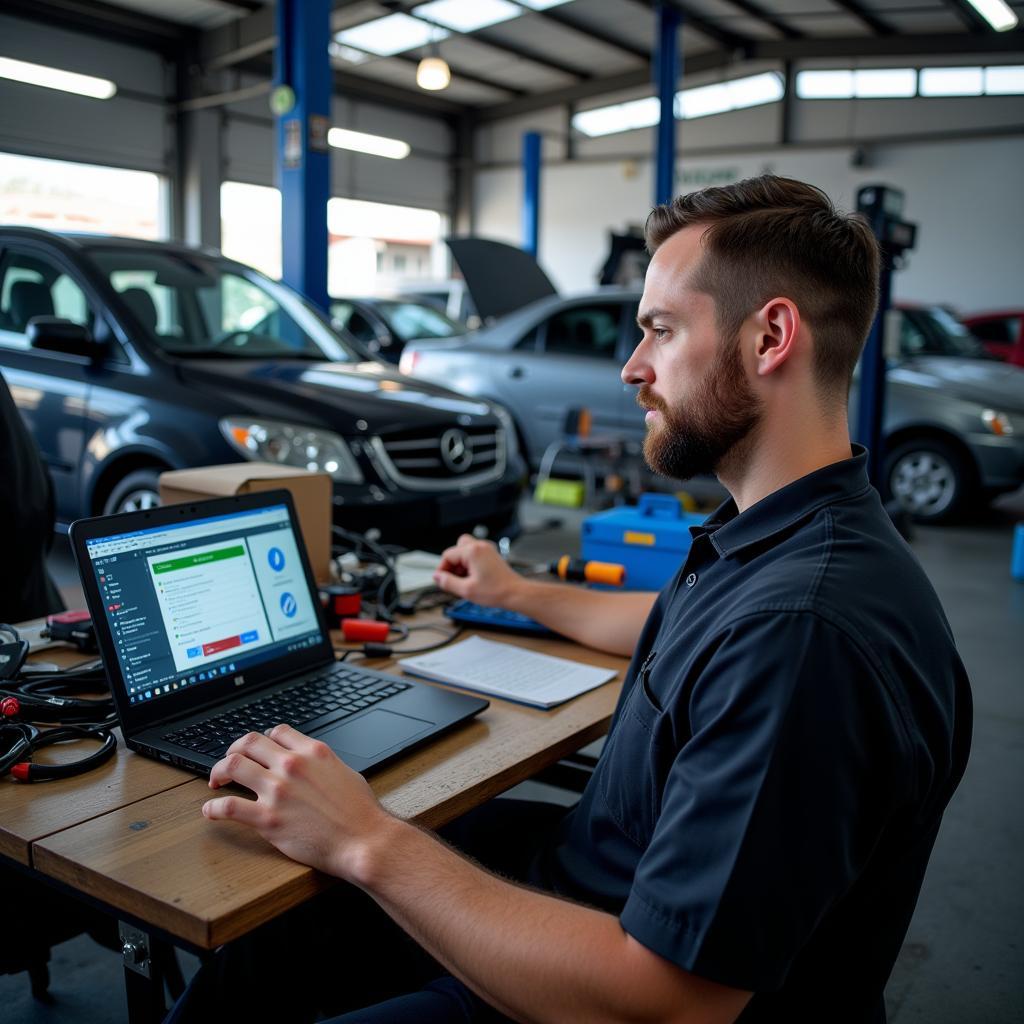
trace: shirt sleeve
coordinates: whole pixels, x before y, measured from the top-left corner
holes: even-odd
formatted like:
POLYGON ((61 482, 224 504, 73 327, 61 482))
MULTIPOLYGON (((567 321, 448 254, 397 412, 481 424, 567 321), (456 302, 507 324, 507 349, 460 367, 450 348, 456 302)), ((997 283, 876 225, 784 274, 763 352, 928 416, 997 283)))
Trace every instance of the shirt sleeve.
POLYGON ((698 975, 745 990, 766 992, 780 989, 794 959, 831 906, 847 892, 865 866, 910 777, 909 748, 899 717, 871 659, 844 630, 809 611, 752 615, 737 621, 718 637, 696 678, 683 687, 690 699, 678 713, 689 717, 690 736, 673 760, 664 789, 653 836, 640 861, 620 921, 625 930, 652 951, 698 975))

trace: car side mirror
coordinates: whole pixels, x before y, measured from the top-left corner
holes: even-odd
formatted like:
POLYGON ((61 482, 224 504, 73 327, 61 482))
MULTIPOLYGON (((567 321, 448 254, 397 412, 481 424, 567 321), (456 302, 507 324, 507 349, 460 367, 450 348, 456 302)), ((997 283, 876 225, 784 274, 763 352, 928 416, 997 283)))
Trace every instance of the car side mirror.
POLYGON ((26 337, 33 348, 92 358, 98 355, 101 349, 87 326, 66 319, 50 316, 36 316, 29 320, 26 330, 26 337))

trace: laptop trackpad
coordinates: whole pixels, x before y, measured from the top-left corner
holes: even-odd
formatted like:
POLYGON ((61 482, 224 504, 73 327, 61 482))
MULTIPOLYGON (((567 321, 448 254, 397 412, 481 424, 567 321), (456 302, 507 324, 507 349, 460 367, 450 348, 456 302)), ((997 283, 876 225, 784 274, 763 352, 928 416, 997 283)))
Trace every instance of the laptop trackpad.
POLYGON ((315 737, 340 754, 348 753, 363 758, 371 758, 395 745, 409 740, 433 727, 433 723, 377 708, 357 720, 328 729, 315 737))

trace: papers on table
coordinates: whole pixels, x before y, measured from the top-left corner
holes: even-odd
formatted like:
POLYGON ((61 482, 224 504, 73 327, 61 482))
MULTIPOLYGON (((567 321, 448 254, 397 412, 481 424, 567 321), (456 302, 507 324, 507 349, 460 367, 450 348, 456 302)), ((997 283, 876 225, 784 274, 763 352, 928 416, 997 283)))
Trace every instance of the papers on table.
POLYGON ((403 659, 400 663, 404 672, 509 700, 549 709, 615 678, 616 671, 581 664, 565 659, 539 653, 510 644, 473 637, 433 652, 403 659))

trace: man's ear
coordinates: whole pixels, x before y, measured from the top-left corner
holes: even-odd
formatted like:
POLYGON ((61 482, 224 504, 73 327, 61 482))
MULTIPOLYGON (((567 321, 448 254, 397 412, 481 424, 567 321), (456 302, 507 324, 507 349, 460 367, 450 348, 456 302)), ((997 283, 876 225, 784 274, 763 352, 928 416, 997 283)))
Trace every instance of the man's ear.
POLYGON ((794 355, 797 346, 801 322, 799 310, 792 300, 782 297, 770 299, 754 316, 754 324, 757 334, 755 351, 756 371, 760 377, 775 372, 794 355))

